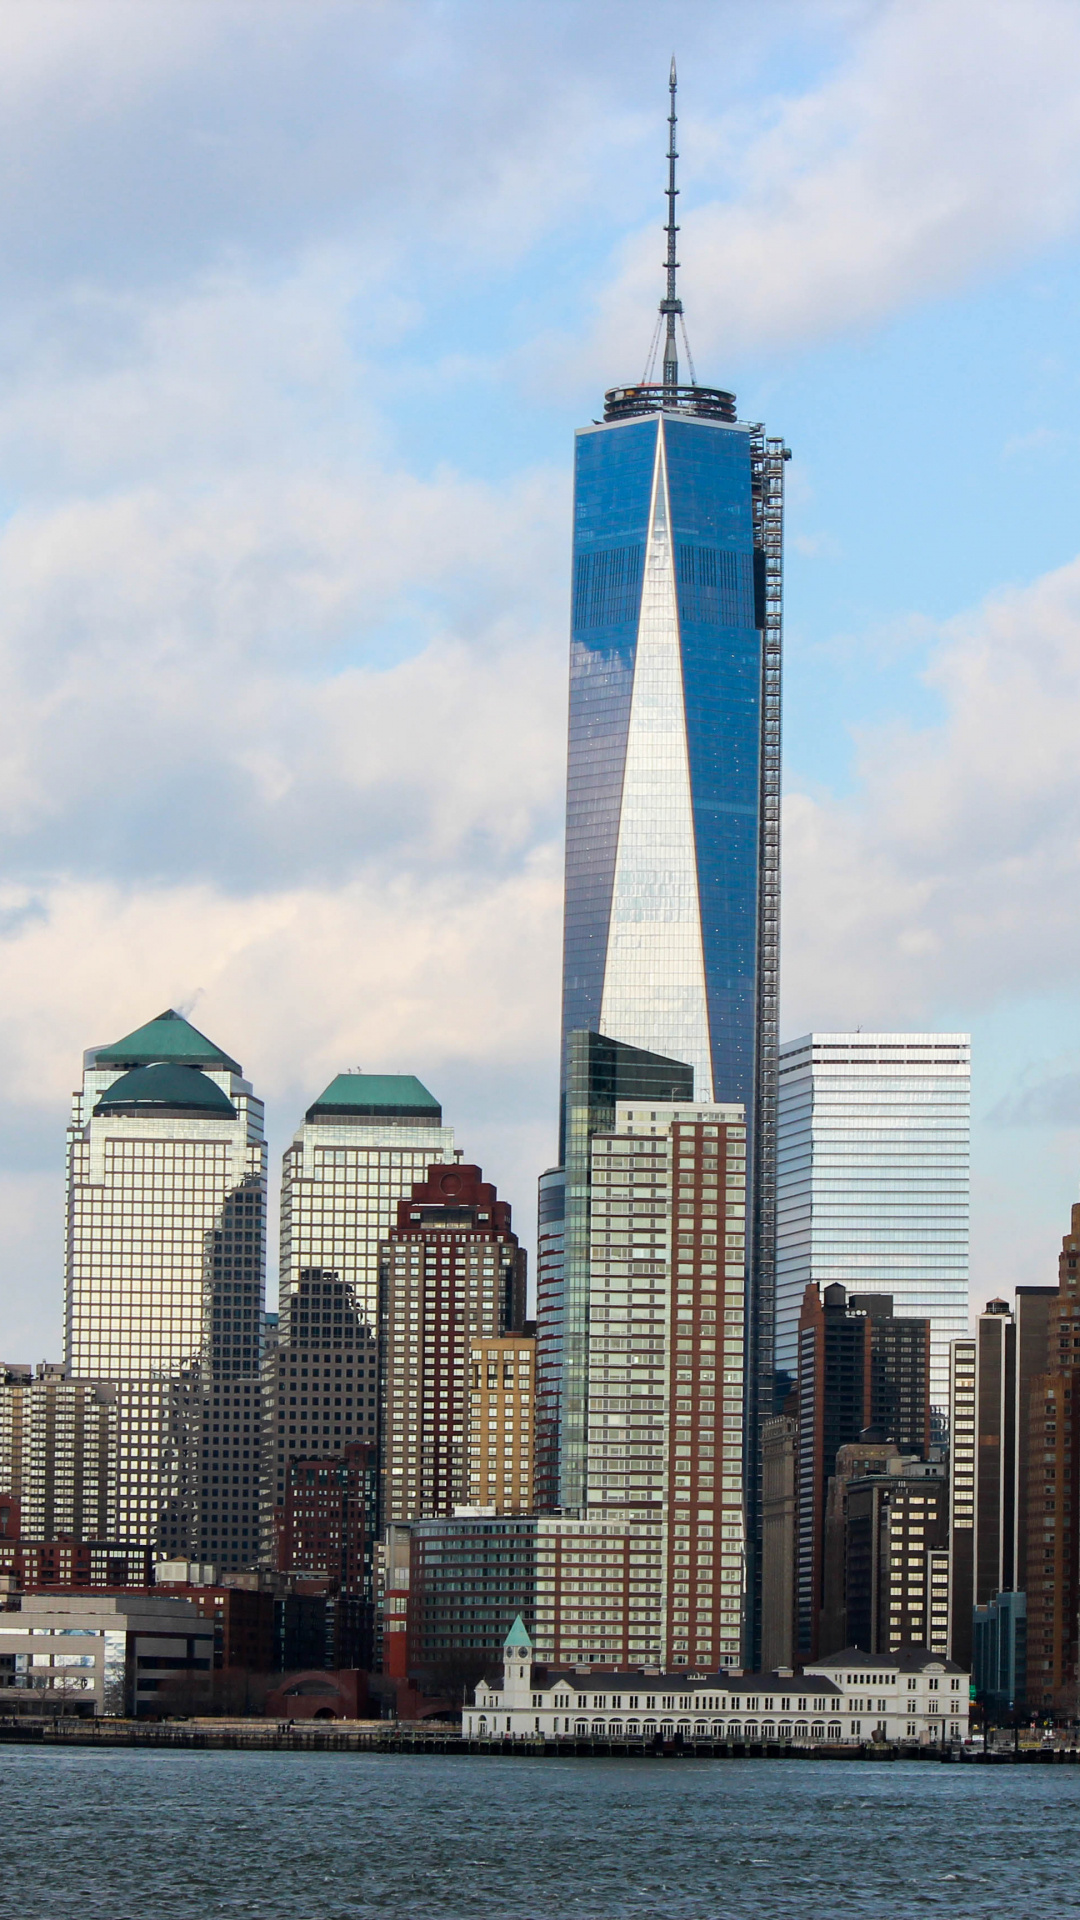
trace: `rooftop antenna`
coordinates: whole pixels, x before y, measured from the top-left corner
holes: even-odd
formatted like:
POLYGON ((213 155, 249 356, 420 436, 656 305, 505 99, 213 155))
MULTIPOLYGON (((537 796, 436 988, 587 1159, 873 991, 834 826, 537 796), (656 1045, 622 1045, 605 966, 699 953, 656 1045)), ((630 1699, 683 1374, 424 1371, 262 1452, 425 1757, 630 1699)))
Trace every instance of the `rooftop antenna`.
POLYGON ((678 387, 678 361, 675 318, 682 316, 683 308, 676 292, 676 275, 678 263, 676 256, 676 237, 678 230, 676 222, 676 163, 678 156, 675 142, 677 118, 676 109, 677 75, 675 58, 673 54, 670 68, 669 83, 670 104, 669 123, 670 134, 668 155, 669 169, 667 193, 668 205, 666 275, 666 296, 660 306, 660 314, 667 319, 663 365, 663 387, 674 392, 678 387))

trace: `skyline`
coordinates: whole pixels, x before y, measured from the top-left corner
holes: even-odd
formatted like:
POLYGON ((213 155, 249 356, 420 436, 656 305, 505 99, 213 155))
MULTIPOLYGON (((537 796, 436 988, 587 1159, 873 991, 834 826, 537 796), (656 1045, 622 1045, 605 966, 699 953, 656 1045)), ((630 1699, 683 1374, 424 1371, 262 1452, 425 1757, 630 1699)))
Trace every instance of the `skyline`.
POLYGON ((674 40, 683 84, 682 276, 700 379, 737 390, 742 415, 781 423, 790 445, 782 1035, 852 1026, 972 1031, 976 1095, 973 1267, 988 1294, 1045 1280, 1080 1162, 1080 1026, 1068 956, 1076 790, 1069 731, 1077 677, 1077 537, 1060 479, 1080 424, 1069 322, 1080 287, 1069 87, 1080 73, 1080 28, 1064 6, 772 8, 750 28, 730 8, 672 7, 659 30, 642 9, 613 54, 609 9, 556 5, 546 49, 529 15, 485 7, 382 9, 374 22, 333 7, 161 9, 153 46, 126 6, 0 12, 18 184, 0 205, 12 274, 0 365, 2 647, 8 696, 1 1100, 10 1267, 5 1299, 12 1360, 58 1354, 64 1122, 83 1047, 176 1004, 234 1049, 266 1096, 273 1170, 317 1090, 347 1066, 415 1072, 434 1089, 463 1146, 511 1200, 526 1241, 536 1172, 553 1161, 571 433, 645 357, 662 259, 662 84, 674 40), (402 188, 392 224, 377 213, 383 107, 368 76, 380 69, 404 121, 402 188), (480 128, 467 116, 479 81, 492 106, 480 128), (1033 49, 1045 83, 1025 98, 1033 49))

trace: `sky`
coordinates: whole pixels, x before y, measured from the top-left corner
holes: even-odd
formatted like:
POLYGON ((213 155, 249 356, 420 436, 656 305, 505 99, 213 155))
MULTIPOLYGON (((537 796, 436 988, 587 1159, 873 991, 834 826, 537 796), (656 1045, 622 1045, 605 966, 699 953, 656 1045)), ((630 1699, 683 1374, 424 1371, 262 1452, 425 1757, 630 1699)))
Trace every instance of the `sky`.
POLYGON ((973 1299, 1053 1281, 1080 1173, 1080 518, 1073 475, 1080 446, 1080 11, 1072 0, 649 0, 0 0, 0 1355, 25 1362, 60 1356, 64 1128, 83 1053, 174 1005, 239 1059, 265 1102, 274 1165, 314 1096, 342 1068, 418 1073, 532 1240, 536 1177, 555 1155, 571 467, 574 429, 597 417, 605 387, 641 375, 662 287, 667 69, 680 61, 681 289, 698 378, 736 390, 741 414, 787 439, 783 1029, 963 1029, 974 1036, 973 1299))

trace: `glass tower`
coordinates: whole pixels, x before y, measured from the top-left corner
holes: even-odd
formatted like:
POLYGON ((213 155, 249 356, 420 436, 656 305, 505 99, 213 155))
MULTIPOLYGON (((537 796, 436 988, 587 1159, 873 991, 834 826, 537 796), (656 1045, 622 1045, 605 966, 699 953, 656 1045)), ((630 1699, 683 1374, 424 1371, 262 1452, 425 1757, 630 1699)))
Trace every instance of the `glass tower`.
MULTIPOLYGON (((675 290, 675 69, 671 72, 667 284, 657 336, 666 331, 661 379, 608 390, 602 419, 576 436, 562 1033, 564 1118, 570 1035, 586 1029, 693 1068, 695 1100, 739 1103, 750 1126, 751 1233, 748 1251, 748 1410, 751 1432, 772 1408, 775 1126, 779 912, 779 791, 783 442, 738 419, 732 393, 680 382, 675 336, 682 309, 675 290)), ((748 1486, 751 1536, 756 1532, 756 1452, 748 1486)))
POLYGON ((88 1051, 68 1133, 68 1219, 65 1290, 65 1362, 71 1379, 113 1381, 117 1406, 116 1526, 120 1538, 206 1559, 225 1569, 251 1564, 256 1556, 258 1465, 261 1437, 260 1375, 265 1291, 265 1154, 263 1108, 237 1063, 169 1008, 119 1042, 88 1051))
POLYGON ((283 1158, 280 1239, 280 1296, 283 1302, 305 1282, 323 1278, 345 1288, 349 1305, 372 1330, 378 1319, 379 1247, 396 1225, 398 1201, 410 1196, 413 1184, 426 1178, 430 1164, 455 1159, 453 1129, 443 1126, 441 1105, 419 1081, 409 1074, 380 1074, 340 1073, 312 1105, 283 1158))
POLYGON ((806 1285, 840 1282, 859 1295, 892 1295, 895 1315, 926 1317, 931 1327, 931 1404, 944 1417, 949 1394, 949 1343, 968 1331, 970 1042, 964 1034, 837 1033, 807 1035, 780 1048, 776 1365, 793 1379, 796 1373, 799 1317, 806 1285))

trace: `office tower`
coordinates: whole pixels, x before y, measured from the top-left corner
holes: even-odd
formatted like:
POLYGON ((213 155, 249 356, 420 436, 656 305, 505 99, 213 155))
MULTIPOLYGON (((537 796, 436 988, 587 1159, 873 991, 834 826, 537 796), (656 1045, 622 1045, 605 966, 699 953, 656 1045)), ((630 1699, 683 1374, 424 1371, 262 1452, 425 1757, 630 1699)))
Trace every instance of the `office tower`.
POLYGON ((314 1268, 291 1275, 282 1287, 277 1325, 267 1349, 264 1373, 265 1438, 261 1509, 261 1558, 276 1565, 278 1526, 286 1504, 291 1460, 343 1456, 345 1450, 363 1441, 374 1448, 377 1441, 378 1353, 376 1336, 349 1283, 335 1271, 314 1268))
POLYGON ((975 1337, 953 1342, 950 1414, 952 1656, 970 1663, 974 1612, 986 1608, 998 1593, 1024 1589, 1027 1578, 1029 1527, 1041 1497, 1041 1448, 1036 1450, 1035 1487, 1029 1487, 1029 1411, 1032 1386, 1049 1365, 1049 1312, 1058 1295, 1053 1288, 1018 1288, 1014 1311, 1005 1300, 991 1300, 978 1320, 975 1337))
POLYGON ((901 1648, 916 1646, 946 1655, 948 1635, 948 1491, 945 1464, 895 1456, 894 1463, 848 1482, 846 1492, 846 1644, 872 1654, 897 1654, 901 1648))
POLYGON ((761 1662, 764 1672, 794 1665, 796 1548, 797 1528, 798 1418, 787 1411, 762 1423, 762 1535, 761 1558, 762 1609, 761 1662))
POLYGON ((321 1457, 317 1454, 289 1459, 284 1503, 275 1510, 275 1566, 282 1573, 300 1573, 329 1580, 338 1591, 372 1600, 373 1545, 377 1536, 378 1469, 376 1447, 363 1442, 351 1442, 321 1457))
POLYGON ((1016 1406, 1013 1388, 1015 1377, 1015 1325, 1006 1300, 994 1299, 978 1319, 976 1334, 976 1452, 974 1558, 974 1605, 984 1604, 992 1595, 1015 1587, 1015 1488, 1014 1469, 1016 1406))
POLYGON ((117 1388, 118 1456, 117 1525, 123 1536, 234 1567, 253 1559, 257 1544, 257 1491, 261 1422, 259 1394, 265 1275, 265 1155, 262 1107, 237 1063, 171 1009, 114 1044, 89 1050, 68 1136, 68 1225, 65 1290, 66 1368, 71 1379, 114 1380, 117 1388))
POLYGON ((109 1541, 117 1538, 116 1489, 117 1409, 115 1388, 100 1383, 68 1380, 61 1365, 45 1363, 32 1379, 29 1369, 5 1369, 0 1385, 0 1491, 19 1500, 22 1535, 31 1542, 55 1541, 61 1533, 77 1541, 109 1541))
POLYGON ((536 1510, 548 1513, 559 1506, 559 1420, 563 1365, 566 1171, 561 1167, 547 1170, 539 1179, 536 1275, 537 1381, 536 1440, 534 1474, 536 1510))
POLYGON ((492 1508, 497 1515, 533 1512, 533 1463, 535 1432, 535 1339, 514 1335, 492 1340, 473 1340, 470 1345, 469 1415, 468 1422, 468 1501, 471 1506, 492 1508))
POLYGON ((1077 1625, 1080 1590, 1076 1488, 1080 1487, 1080 1420, 1074 1410, 1080 1393, 1080 1203, 1072 1206, 1070 1231, 1062 1240, 1057 1297, 1049 1303, 1047 1369, 1032 1379, 1027 1411, 1028 1443, 1026 1504, 1028 1509, 1026 1586, 1027 1604, 1027 1689, 1030 1708, 1076 1716, 1078 1671, 1077 1625))
MULTIPOLYGON (((1026 1590, 1029 1577, 1029 1553, 1038 1564, 1042 1547, 1040 1514, 1042 1451, 1039 1440, 1032 1453, 1030 1413, 1032 1390, 1037 1379, 1051 1364, 1051 1320, 1058 1297, 1057 1287, 1017 1287, 1014 1300, 1015 1342, 1015 1491, 1013 1501, 1015 1532, 1014 1559, 1016 1588, 1026 1590)), ((1061 1335, 1055 1320, 1055 1335, 1060 1346, 1061 1335)))
POLYGON ((434 1162, 454 1160, 453 1129, 443 1127, 441 1106, 413 1075, 380 1075, 355 1072, 339 1074, 311 1106, 283 1159, 280 1248, 280 1292, 283 1299, 294 1281, 321 1273, 336 1285, 340 1281, 360 1317, 374 1330, 378 1320, 379 1246, 396 1224, 398 1203, 434 1162))
POLYGON ((848 1494, 852 1484, 872 1474, 884 1474, 901 1471, 903 1457, 894 1442, 873 1440, 874 1429, 870 1428, 857 1442, 844 1445, 838 1451, 833 1472, 828 1481, 823 1548, 823 1600, 819 1628, 819 1652, 824 1657, 844 1648, 850 1641, 847 1618, 848 1546, 848 1494))
POLYGON ((869 1426, 887 1436, 902 1453, 925 1459, 932 1443, 930 1385, 931 1328, 928 1319, 896 1317, 891 1295, 849 1295, 849 1312, 866 1314, 869 1324, 870 1348, 869 1426))
MULTIPOLYGON (((783 442, 738 419, 731 393, 680 381, 675 327, 683 312, 675 291, 674 80, 670 121, 667 292, 660 311, 666 332, 662 380, 614 387, 605 394, 604 419, 579 431, 576 444, 562 1026, 564 1075, 569 1077, 570 1035, 584 1029, 690 1064, 696 1098, 743 1104, 750 1125, 749 1412, 751 1431, 773 1408, 772 1356, 778 951, 783 442)), ((756 1528, 758 1460, 754 1452, 748 1490, 756 1528)), ((563 1487, 562 1505, 579 1504, 563 1487)))
POLYGON ((511 1208, 483 1178, 478 1166, 433 1164, 425 1181, 414 1182, 411 1198, 399 1201, 397 1223, 382 1246, 380 1344, 383 1523, 443 1517, 468 1500, 469 1355, 472 1342, 523 1330, 525 1303, 525 1257, 511 1228, 511 1208))
POLYGON ((746 1126, 742 1108, 697 1103, 650 1106, 619 1100, 613 1130, 592 1138, 586 1513, 590 1520, 659 1521, 666 1529, 665 1591, 640 1592, 634 1656, 683 1664, 739 1656, 744 1586, 743 1438, 744 1348, 743 1242, 746 1201, 746 1126))
POLYGON ((846 1289, 837 1283, 820 1291, 815 1283, 806 1288, 799 1327, 797 1380, 799 1431, 797 1564, 796 1585, 796 1654, 800 1661, 817 1656, 824 1591, 825 1518, 829 1483, 840 1448, 857 1440, 866 1424, 870 1395, 870 1349, 867 1316, 848 1313, 846 1289))
POLYGON ((968 1035, 884 1033, 809 1034, 780 1047, 776 1358, 778 1371, 795 1375, 799 1318, 807 1284, 841 1283, 857 1293, 891 1294, 897 1315, 929 1318, 931 1325, 931 1402, 943 1422, 948 1404, 948 1342, 965 1334, 968 1318, 968 1249, 970 1049, 968 1035))
MULTIPOLYGON (((798 1387, 799 1430, 796 1645, 798 1659, 813 1658, 822 1647, 822 1625, 826 1604, 826 1539, 830 1490, 841 1448, 880 1442, 920 1459, 928 1450, 930 1423, 928 1352, 931 1332, 925 1319, 896 1319, 889 1296, 848 1295, 844 1285, 835 1282, 821 1293, 814 1283, 805 1292, 799 1330, 798 1387)), ((835 1619, 838 1603, 834 1594, 831 1611, 835 1619)))

